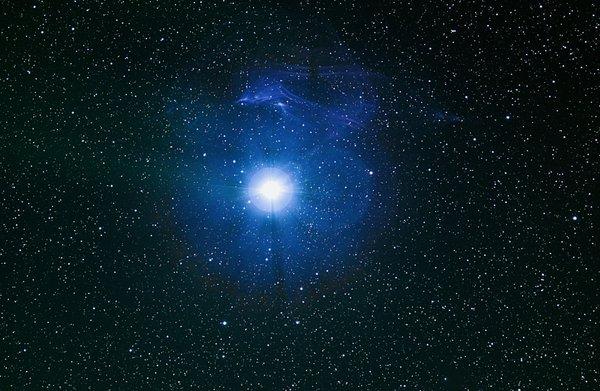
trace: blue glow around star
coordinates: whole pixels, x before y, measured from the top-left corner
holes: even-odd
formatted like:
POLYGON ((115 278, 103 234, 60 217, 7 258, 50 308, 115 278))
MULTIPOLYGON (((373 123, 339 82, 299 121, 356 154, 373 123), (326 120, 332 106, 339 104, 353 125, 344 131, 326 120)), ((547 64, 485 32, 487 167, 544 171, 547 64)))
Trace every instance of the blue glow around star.
POLYGON ((203 105, 200 98, 172 102, 169 112, 177 134, 177 144, 182 156, 176 187, 174 204, 177 220, 187 239, 190 253, 199 254, 196 262, 207 263, 209 268, 237 282, 244 290, 268 286, 276 279, 273 258, 278 256, 286 283, 292 287, 328 272, 341 274, 358 263, 357 255, 365 229, 371 225, 366 217, 373 205, 372 201, 376 193, 371 166, 377 163, 376 153, 358 148, 353 140, 368 136, 368 124, 376 113, 377 95, 372 83, 372 75, 355 66, 328 67, 312 70, 296 67, 255 69, 246 73, 247 79, 240 83, 238 96, 217 106, 203 105), (273 224, 278 228, 274 237, 273 224))

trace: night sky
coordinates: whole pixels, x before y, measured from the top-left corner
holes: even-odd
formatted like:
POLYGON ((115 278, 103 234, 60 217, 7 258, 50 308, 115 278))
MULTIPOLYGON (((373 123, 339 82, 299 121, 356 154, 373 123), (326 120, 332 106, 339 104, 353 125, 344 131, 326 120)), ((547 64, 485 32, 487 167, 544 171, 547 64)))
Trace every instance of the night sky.
POLYGON ((525 1, 510 6, 497 2, 441 2, 300 1, 296 3, 217 1, 2 1, 0 24, 0 389, 362 390, 599 390, 600 313, 598 224, 599 124, 599 6, 593 2, 525 1))

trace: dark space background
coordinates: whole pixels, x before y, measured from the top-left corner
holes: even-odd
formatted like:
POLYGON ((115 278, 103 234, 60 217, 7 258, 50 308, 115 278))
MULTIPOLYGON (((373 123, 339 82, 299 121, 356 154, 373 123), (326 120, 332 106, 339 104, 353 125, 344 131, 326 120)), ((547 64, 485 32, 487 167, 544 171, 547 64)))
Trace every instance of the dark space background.
MULTIPOLYGON (((590 390, 599 388, 599 325, 597 205, 599 161, 598 5, 590 2, 533 1, 510 6, 497 2, 337 2, 301 1, 296 4, 223 1, 2 1, 0 31, 0 389, 55 389, 440 390, 590 390), (373 172, 370 208, 339 237, 337 251, 322 245, 323 257, 340 266, 308 280, 289 281, 283 294, 266 282, 256 290, 242 284, 228 270, 209 265, 208 253, 232 263, 229 252, 239 248, 233 236, 219 230, 219 247, 190 237, 173 202, 182 195, 183 162, 196 157, 181 146, 182 123, 177 113, 190 100, 210 118, 245 121, 253 116, 222 108, 239 98, 239 72, 285 65, 310 66, 311 57, 330 64, 348 63, 330 48, 342 45, 363 73, 373 75, 378 93, 376 114, 361 124, 351 146, 373 172)), ((236 131, 207 120, 200 125, 207 140, 236 137, 236 131)), ((210 228, 215 223, 208 212, 195 222, 210 228)), ((218 160, 223 144, 204 143, 218 160)), ((197 173, 193 183, 210 181, 209 174, 197 173)), ((361 176, 347 167, 345 173, 359 181, 361 176)), ((324 193, 338 200, 344 194, 324 193)), ((255 262, 248 252, 245 265, 255 262)))

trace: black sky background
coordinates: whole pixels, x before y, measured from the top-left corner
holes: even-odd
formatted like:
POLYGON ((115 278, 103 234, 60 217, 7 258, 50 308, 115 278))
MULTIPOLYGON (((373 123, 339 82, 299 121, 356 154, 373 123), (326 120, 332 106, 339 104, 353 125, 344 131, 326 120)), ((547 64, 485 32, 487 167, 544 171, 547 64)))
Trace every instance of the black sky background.
POLYGON ((191 2, 3 2, 0 29, 0 377, 1 389, 386 389, 522 389, 589 390, 598 388, 598 249, 597 242, 598 108, 598 7, 591 2, 523 2, 515 7, 491 2, 301 2, 293 6, 282 3, 191 2), (388 157, 377 185, 387 197, 381 201, 381 227, 362 239, 356 268, 343 276, 325 276, 283 305, 273 293, 249 293, 227 278, 208 271, 201 257, 185 263, 190 250, 172 213, 173 182, 181 156, 173 141, 173 126, 164 114, 169 100, 202 94, 213 105, 237 99, 234 80, 242 69, 279 64, 305 64, 310 54, 326 48, 332 36, 344 44, 364 68, 383 76, 379 109, 362 144, 388 157))

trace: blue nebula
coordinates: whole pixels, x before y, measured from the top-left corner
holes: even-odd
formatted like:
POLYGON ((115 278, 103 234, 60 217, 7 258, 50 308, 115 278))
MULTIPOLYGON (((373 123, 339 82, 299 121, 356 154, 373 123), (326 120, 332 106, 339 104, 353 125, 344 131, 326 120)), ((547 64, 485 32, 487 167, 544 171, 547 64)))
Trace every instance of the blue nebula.
POLYGON ((375 114, 378 104, 378 95, 373 83, 381 77, 355 66, 326 66, 322 67, 285 67, 277 69, 259 69, 249 72, 245 87, 237 102, 242 105, 261 106, 278 112, 282 117, 320 128, 332 137, 340 137, 355 129, 363 129, 375 114))
POLYGON ((175 133, 174 148, 181 153, 174 185, 173 208, 177 225, 185 237, 187 254, 197 254, 193 261, 233 281, 241 289, 266 289, 278 280, 283 279, 288 290, 326 276, 334 277, 343 275, 360 263, 359 254, 366 232, 374 226, 372 219, 367 218, 379 193, 373 181, 372 165, 377 164, 377 159, 372 151, 366 155, 363 147, 347 141, 365 130, 377 111, 377 92, 372 83, 373 75, 356 67, 324 67, 311 70, 298 66, 247 71, 248 79, 239 87, 240 94, 230 101, 216 103, 200 97, 172 101, 166 112, 175 133), (250 188, 253 177, 267 169, 283 172, 293 185, 294 194, 282 209, 270 214, 253 204, 250 188))

